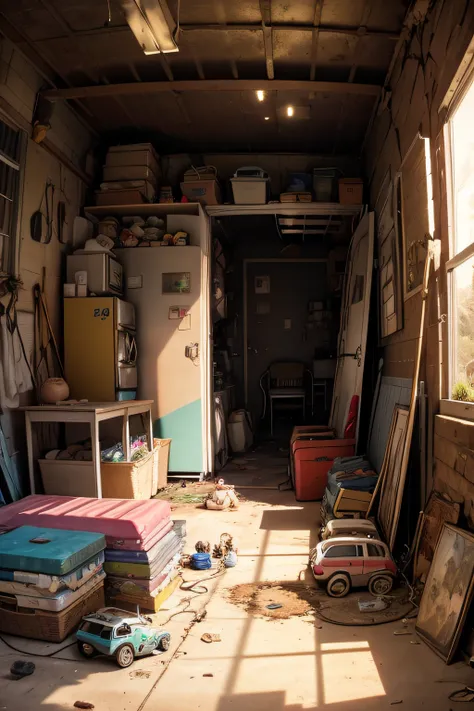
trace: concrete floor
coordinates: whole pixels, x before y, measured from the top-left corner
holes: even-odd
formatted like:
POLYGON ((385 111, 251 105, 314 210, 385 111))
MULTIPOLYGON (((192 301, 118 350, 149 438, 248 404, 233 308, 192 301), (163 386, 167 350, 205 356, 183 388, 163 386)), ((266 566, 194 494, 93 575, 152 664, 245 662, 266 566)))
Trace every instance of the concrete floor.
MULTIPOLYGON (((171 614, 188 606, 192 611, 206 607, 207 615, 201 623, 192 623, 193 613, 178 614, 165 624, 172 635, 172 649, 164 655, 138 660, 129 670, 121 670, 105 658, 89 661, 78 658, 74 646, 64 650, 56 658, 31 657, 37 666, 34 676, 11 682, 8 671, 13 661, 26 657, 0 642, 0 711, 57 711, 72 708, 76 700, 91 702, 98 711, 193 711, 201 708, 207 711, 287 711, 318 708, 333 711, 369 711, 388 708, 401 702, 404 711, 414 711, 426 706, 431 711, 448 711, 455 705, 447 699, 450 692, 474 681, 473 672, 461 662, 448 667, 424 644, 411 644, 418 639, 413 635, 393 636, 400 622, 373 627, 344 627, 315 622, 312 617, 271 620, 252 616, 229 601, 226 591, 231 585, 256 581, 297 580, 302 570, 305 576, 309 547, 315 542, 320 504, 297 504, 291 491, 242 488, 246 500, 236 512, 212 512, 189 505, 175 507, 172 517, 187 519, 188 534, 186 550, 191 553, 196 539, 216 540, 226 530, 239 539, 239 565, 209 583, 209 594, 197 596, 179 590, 156 618, 164 623, 171 614), (207 645, 199 639, 204 632, 218 633, 223 641, 207 645)), ((286 461, 276 450, 273 465, 265 452, 264 486, 275 486, 285 479, 286 461)), ((58 648, 8 636, 7 640, 21 650, 46 654, 58 648)), ((233 464, 226 479, 262 477, 259 471, 238 468, 233 464)), ((187 570, 183 576, 189 581, 206 575, 187 570)), ((264 463, 257 449, 257 464, 264 463)))

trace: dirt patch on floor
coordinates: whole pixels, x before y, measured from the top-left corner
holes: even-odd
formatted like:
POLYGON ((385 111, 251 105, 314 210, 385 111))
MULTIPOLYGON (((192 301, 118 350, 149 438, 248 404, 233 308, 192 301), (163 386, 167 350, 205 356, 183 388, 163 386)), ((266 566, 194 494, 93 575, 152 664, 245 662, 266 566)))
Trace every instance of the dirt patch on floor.
POLYGON ((313 615, 323 621, 343 625, 366 626, 382 624, 401 619, 412 614, 415 606, 410 602, 409 590, 401 585, 384 599, 379 610, 369 612, 360 610, 359 603, 370 603, 376 599, 368 591, 363 589, 352 592, 346 597, 339 599, 329 597, 323 589, 300 582, 277 581, 237 585, 227 590, 228 599, 233 603, 245 609, 248 613, 273 619, 287 619, 291 617, 313 615))
POLYGON ((286 582, 258 583, 240 584, 235 586, 227 591, 229 600, 252 614, 275 619, 287 619, 294 616, 304 616, 313 612, 317 598, 322 594, 319 590, 298 582, 286 582), (267 606, 282 605, 272 609, 267 606))

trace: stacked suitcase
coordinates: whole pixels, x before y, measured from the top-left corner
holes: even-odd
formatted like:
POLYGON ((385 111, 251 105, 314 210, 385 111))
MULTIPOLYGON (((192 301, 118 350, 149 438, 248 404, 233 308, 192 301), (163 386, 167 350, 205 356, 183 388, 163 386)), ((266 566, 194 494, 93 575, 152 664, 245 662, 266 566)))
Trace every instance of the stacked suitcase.
POLYGON ((155 612, 180 583, 177 566, 182 548, 182 537, 173 529, 168 502, 156 500, 125 500, 33 495, 0 509, 0 531, 27 524, 82 531, 94 531, 105 535, 106 543, 104 570, 107 574, 106 585, 106 602, 115 606, 135 612, 138 604, 141 610, 155 612))
POLYGON ((335 458, 354 455, 355 439, 338 439, 330 428, 323 426, 303 426, 294 428, 290 442, 290 472, 296 499, 300 501, 321 500, 324 495, 328 480, 328 472, 332 465, 335 458))
POLYGON ((333 519, 363 517, 367 514, 377 483, 378 475, 374 470, 369 460, 363 456, 335 458, 331 468, 328 473, 328 481, 321 507, 321 518, 323 526, 333 519))
POLYGON ((1 632, 52 642, 60 642, 75 629, 83 616, 96 610, 104 604, 104 550, 106 543, 103 534, 27 526, 23 526, 0 536, 0 628, 1 632))

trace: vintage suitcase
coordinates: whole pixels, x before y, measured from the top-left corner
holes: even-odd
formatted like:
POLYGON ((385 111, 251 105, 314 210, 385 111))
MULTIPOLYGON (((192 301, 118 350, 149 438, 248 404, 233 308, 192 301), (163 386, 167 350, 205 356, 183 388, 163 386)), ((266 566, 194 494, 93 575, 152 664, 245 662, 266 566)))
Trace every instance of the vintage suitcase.
POLYGON ((77 628, 83 616, 94 612, 105 605, 104 594, 104 584, 101 582, 87 594, 61 612, 53 612, 19 607, 9 599, 4 600, 0 594, 0 632, 8 634, 57 643, 61 642, 77 628))
POLYGON ((322 436, 307 435, 299 438, 292 444, 291 461, 291 473, 296 499, 300 501, 321 500, 326 489, 328 478, 328 472, 332 465, 335 458, 354 455, 355 439, 327 439, 322 436))

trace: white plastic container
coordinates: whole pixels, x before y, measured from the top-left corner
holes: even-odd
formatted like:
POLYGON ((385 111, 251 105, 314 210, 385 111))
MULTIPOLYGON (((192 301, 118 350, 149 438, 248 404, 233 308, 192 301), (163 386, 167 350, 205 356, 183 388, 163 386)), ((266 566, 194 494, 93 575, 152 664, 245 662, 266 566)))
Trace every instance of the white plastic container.
POLYGON ((237 170, 234 176, 231 180, 234 199, 235 204, 266 204, 268 200, 270 184, 270 180, 267 173, 262 169, 255 166, 245 166, 237 170))
POLYGON ((250 415, 244 410, 238 410, 231 413, 229 419, 227 428, 229 441, 231 448, 234 453, 244 452, 253 444, 253 435, 250 424, 250 415))

